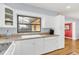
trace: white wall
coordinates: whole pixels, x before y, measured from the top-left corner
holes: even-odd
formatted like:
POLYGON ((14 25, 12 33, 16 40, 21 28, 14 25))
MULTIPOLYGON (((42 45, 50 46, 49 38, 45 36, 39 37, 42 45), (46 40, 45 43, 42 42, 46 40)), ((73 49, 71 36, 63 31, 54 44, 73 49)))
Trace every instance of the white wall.
POLYGON ((73 40, 77 40, 76 35, 76 22, 72 22, 72 38, 73 40))
POLYGON ((79 39, 79 20, 76 20, 75 27, 75 33, 76 39, 79 39))
POLYGON ((75 40, 79 39, 79 20, 75 20, 77 21, 73 22, 73 39, 75 40))
POLYGON ((79 11, 74 11, 66 14, 65 15, 75 19, 79 19, 79 11))

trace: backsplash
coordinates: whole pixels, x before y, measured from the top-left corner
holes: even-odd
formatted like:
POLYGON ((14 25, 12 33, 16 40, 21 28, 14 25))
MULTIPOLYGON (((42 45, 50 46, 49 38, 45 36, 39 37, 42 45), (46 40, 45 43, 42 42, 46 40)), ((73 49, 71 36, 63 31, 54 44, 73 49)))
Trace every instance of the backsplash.
POLYGON ((41 32, 49 32, 50 30, 50 28, 43 28, 42 27, 41 32))
MULTIPOLYGON (((0 27, 0 34, 5 35, 10 35, 18 33, 17 32, 17 28, 9 27, 0 27)), ((49 32, 51 28, 42 28, 41 31, 42 33, 47 32, 49 32)))
POLYGON ((13 28, 9 27, 0 27, 0 34, 5 35, 11 35, 17 33, 17 29, 12 27, 13 28))

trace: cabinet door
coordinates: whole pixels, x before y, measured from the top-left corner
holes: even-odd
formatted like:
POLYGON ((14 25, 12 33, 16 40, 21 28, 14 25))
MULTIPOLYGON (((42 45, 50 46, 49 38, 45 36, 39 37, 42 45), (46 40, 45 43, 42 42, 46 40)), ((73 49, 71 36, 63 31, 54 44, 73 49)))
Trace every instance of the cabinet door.
POLYGON ((23 40, 21 41, 17 41, 15 42, 16 46, 14 53, 16 55, 31 55, 35 54, 35 53, 34 49, 35 51, 34 46, 34 41, 32 40, 23 40))
POLYGON ((50 38, 45 38, 45 51, 46 53, 51 51, 56 50, 58 45, 57 46, 58 42, 56 38, 57 37, 48 37, 50 38))
POLYGON ((38 38, 34 40, 35 44, 35 54, 43 54, 45 48, 44 47, 44 39, 42 38, 38 38))
POLYGON ((64 48, 65 46, 65 41, 63 36, 59 36, 58 39, 58 49, 64 48))

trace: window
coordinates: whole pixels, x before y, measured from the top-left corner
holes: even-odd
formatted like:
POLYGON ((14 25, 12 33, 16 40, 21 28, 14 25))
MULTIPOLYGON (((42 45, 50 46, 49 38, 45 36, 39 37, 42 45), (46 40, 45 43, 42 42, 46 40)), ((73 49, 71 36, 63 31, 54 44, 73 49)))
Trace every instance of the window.
POLYGON ((17 28, 18 30, 16 31, 21 32, 37 32, 41 31, 41 18, 39 17, 34 17, 28 16, 18 15, 18 19, 17 26, 18 24, 17 28))

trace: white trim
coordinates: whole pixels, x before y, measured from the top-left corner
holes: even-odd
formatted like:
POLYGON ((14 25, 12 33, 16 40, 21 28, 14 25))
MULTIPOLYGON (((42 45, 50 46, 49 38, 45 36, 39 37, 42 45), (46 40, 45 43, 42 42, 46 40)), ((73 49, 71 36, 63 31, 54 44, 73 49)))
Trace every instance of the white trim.
POLYGON ((14 46, 13 45, 13 50, 12 50, 11 54, 12 56, 15 50, 16 44, 15 46, 15 41, 12 42, 14 46))

